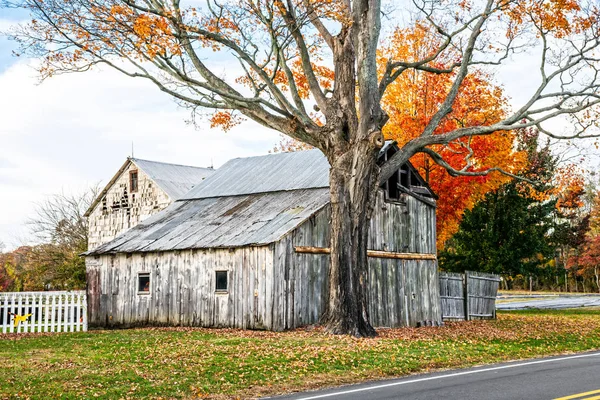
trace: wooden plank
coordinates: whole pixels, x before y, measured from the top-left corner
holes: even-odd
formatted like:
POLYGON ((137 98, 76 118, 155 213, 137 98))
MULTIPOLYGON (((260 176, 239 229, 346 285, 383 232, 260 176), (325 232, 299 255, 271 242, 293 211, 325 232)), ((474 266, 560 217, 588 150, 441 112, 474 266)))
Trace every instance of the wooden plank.
POLYGON ((50 326, 50 332, 54 332, 55 330, 56 307, 56 303, 57 299, 56 295, 52 295, 50 298, 51 304, 50 326))
MULTIPOLYGON (((23 296, 19 295, 17 297, 18 299, 16 315, 23 315, 22 308, 22 297, 23 296)), ((24 324, 18 324, 16 327, 16 332, 18 333, 22 331, 23 325, 24 324)), ((16 321, 15 315, 13 313, 13 318, 16 321)))
POLYGON ((9 300, 7 296, 3 296, 1 297, 0 298, 0 310, 2 313, 2 334, 6 333, 8 327, 7 326, 7 321, 10 321, 9 314, 8 316, 9 310, 9 306, 8 308, 9 300))
POLYGON ((498 278, 485 277, 485 276, 470 275, 470 278, 473 280, 480 280, 496 282, 500 282, 501 280, 498 278))
MULTIPOLYGON (((409 260, 437 260, 437 254, 408 253, 401 253, 384 251, 372 250, 367 250, 368 257, 379 258, 404 259, 409 260)), ((331 251, 330 248, 322 247, 300 246, 295 246, 293 250, 297 253, 318 254, 330 254, 331 251)))
POLYGON ((36 304, 37 308, 36 313, 37 322, 36 331, 38 332, 42 332, 43 328, 44 307, 45 299, 45 295, 41 294, 40 295, 36 304))

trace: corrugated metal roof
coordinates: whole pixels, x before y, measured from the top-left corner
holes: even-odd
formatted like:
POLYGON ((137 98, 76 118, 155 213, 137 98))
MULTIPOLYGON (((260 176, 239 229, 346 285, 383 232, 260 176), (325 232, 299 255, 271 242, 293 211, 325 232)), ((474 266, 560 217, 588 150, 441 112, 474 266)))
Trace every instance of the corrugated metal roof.
POLYGON ((325 188, 329 186, 329 164, 326 158, 319 149, 294 152, 273 154, 263 156, 244 158, 237 158, 229 161, 220 168, 200 185, 181 198, 183 200, 240 195, 314 188, 325 188))
POLYGON ((329 190, 325 188, 318 188, 213 198, 178 201, 112 241, 103 245, 92 251, 88 255, 122 252, 146 252, 209 248, 238 247, 250 245, 264 245, 275 242, 323 207, 329 203, 329 190))
POLYGON ((214 174, 215 170, 211 168, 204 168, 166 163, 133 158, 129 159, 142 170, 162 189, 168 194, 171 199, 176 200, 180 198, 205 179, 214 174))

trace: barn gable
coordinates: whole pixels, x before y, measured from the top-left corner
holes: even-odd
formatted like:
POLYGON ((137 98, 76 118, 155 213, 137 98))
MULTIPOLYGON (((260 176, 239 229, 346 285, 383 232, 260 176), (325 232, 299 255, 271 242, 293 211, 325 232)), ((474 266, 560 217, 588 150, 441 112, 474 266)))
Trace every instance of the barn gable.
POLYGON ((201 168, 170 164, 132 158, 128 159, 96 198, 84 215, 88 218, 89 227, 88 236, 88 248, 93 249, 104 243, 110 241, 120 234, 125 232, 150 216, 157 213, 165 208, 207 177, 214 173, 213 168, 201 168))

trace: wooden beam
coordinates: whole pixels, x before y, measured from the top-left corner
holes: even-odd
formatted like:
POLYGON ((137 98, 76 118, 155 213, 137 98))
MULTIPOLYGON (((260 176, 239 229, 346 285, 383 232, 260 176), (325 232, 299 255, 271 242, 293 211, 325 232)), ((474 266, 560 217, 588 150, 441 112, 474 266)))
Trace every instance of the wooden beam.
MULTIPOLYGON (((367 250, 368 257, 379 258, 401 259, 414 260, 437 260, 436 254, 408 253, 402 253, 382 251, 372 250, 367 250)), ((295 252, 299 253, 314 254, 330 254, 330 248, 321 247, 299 246, 294 247, 295 252)))
POLYGON ((411 253, 402 253, 381 251, 371 250, 367 250, 368 257, 379 258, 403 259, 412 260, 437 260, 436 254, 411 253))
POLYGON ((330 254, 330 248, 319 247, 301 246, 295 246, 294 250, 298 253, 319 254, 330 254))

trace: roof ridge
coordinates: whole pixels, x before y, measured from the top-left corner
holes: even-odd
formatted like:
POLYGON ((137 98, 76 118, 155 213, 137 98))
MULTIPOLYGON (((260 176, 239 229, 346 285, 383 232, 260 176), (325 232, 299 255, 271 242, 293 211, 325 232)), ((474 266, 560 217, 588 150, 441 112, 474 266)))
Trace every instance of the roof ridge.
POLYGON ((134 157, 128 157, 128 160, 135 162, 136 161, 141 161, 159 164, 175 166, 191 168, 202 169, 210 170, 214 170, 214 168, 212 167, 201 167, 197 166, 180 164, 161 161, 157 161, 145 159, 134 157))
POLYGON ((263 195, 273 193, 278 193, 298 191, 305 190, 320 190, 329 188, 329 186, 316 186, 312 187, 302 188, 286 189, 269 191, 246 193, 236 194, 205 197, 193 198, 179 198, 173 202, 184 202, 201 200, 206 199, 222 198, 239 197, 244 196, 263 195))

